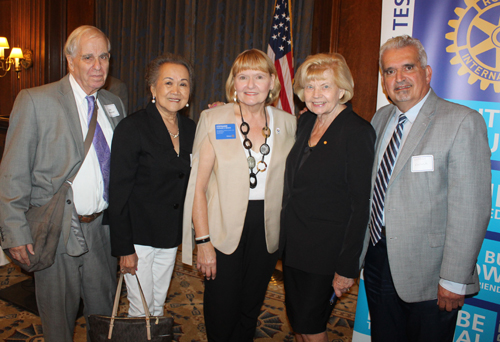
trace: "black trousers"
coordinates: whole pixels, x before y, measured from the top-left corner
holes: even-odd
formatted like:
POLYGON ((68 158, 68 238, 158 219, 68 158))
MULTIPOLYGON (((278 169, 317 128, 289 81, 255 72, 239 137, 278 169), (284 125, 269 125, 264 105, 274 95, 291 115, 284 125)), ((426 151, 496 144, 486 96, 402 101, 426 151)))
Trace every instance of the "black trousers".
POLYGON ((436 299, 422 302, 408 303, 400 299, 395 289, 389 266, 387 251, 386 238, 382 238, 375 246, 370 243, 365 260, 364 278, 371 320, 371 332, 372 342, 452 342, 456 324, 458 310, 449 311, 440 311, 436 299))
POLYGON ((253 341, 258 317, 259 316, 269 281, 278 260, 278 252, 268 254, 265 236, 264 219, 264 201, 249 201, 247 212, 241 239, 236 251, 230 255, 222 253, 216 249, 217 274, 215 280, 205 280, 204 307, 205 322, 208 341, 226 342, 236 342, 253 341))

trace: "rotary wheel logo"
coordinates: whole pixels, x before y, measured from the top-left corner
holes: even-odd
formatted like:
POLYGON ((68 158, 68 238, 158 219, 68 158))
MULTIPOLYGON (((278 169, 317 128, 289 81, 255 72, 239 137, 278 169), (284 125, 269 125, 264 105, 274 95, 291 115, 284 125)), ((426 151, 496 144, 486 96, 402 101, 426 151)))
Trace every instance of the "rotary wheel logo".
POLYGON ((481 90, 486 90, 491 83, 496 93, 500 93, 500 1, 496 0, 464 0, 467 8, 456 8, 455 11, 459 18, 458 20, 450 20, 447 24, 455 30, 447 33, 445 37, 449 40, 453 41, 453 44, 448 46, 445 51, 456 54, 449 62, 454 65, 461 64, 461 66, 457 73, 460 75, 469 74, 468 84, 473 84, 479 80, 481 90))

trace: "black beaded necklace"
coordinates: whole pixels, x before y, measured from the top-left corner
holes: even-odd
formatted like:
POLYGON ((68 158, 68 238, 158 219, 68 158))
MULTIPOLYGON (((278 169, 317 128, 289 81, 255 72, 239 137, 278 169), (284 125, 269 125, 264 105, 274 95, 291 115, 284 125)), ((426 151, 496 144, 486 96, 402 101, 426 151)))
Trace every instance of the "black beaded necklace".
POLYGON ((250 171, 249 179, 250 183, 250 188, 252 189, 256 188, 257 184, 257 179, 256 175, 260 172, 265 172, 267 169, 267 165, 264 160, 265 156, 270 153, 270 147, 267 143, 267 139, 271 136, 271 132, 268 126, 267 117, 266 111, 264 107, 265 127, 262 128, 262 133, 265 138, 265 142, 261 145, 259 150, 262 155, 262 159, 256 164, 255 158, 252 156, 251 151, 253 145, 251 141, 247 136, 250 130, 250 126, 244 120, 241 105, 238 103, 240 109, 241 117, 242 122, 240 126, 240 131, 245 137, 243 144, 244 148, 247 149, 249 156, 247 157, 247 161, 250 171), (252 171, 256 166, 257 172, 252 171))

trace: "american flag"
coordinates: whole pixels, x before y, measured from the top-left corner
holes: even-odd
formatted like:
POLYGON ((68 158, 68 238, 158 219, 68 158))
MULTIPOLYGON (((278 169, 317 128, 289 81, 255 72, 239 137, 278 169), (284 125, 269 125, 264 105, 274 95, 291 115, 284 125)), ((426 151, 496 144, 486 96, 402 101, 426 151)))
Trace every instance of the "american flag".
POLYGON ((292 86, 294 77, 293 60, 293 45, 291 7, 291 0, 276 0, 270 37, 267 54, 274 62, 280 82, 282 87, 277 107, 294 115, 293 92, 292 86))

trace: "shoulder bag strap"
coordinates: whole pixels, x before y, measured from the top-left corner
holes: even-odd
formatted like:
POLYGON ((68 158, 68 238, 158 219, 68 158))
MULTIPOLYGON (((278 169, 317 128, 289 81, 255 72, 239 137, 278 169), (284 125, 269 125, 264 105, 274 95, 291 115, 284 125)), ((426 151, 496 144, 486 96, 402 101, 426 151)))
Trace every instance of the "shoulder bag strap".
MULTIPOLYGON (((82 165, 87 155, 93 140, 94 135, 97 123, 98 106, 97 99, 96 97, 96 99, 93 114, 91 120, 89 124, 88 130, 84 143, 84 157, 82 161, 82 165)), ((78 170, 77 173, 67 180, 68 182, 72 183, 78 173, 78 170)))

